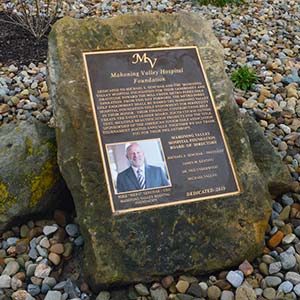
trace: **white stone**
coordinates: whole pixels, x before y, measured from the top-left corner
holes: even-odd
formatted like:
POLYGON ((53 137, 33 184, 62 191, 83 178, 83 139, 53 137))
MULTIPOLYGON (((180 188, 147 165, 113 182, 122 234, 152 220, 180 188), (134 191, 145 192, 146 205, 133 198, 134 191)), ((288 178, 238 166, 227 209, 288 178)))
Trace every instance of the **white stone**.
POLYGON ((57 231, 58 227, 59 226, 55 224, 51 226, 48 226, 50 225, 44 226, 43 231, 44 234, 48 236, 57 231))
POLYGON ((288 281, 295 285, 299 284, 300 282, 300 274, 298 273, 294 272, 290 271, 292 272, 287 272, 285 278, 288 281))
POLYGON ((296 285, 293 290, 297 296, 300 296, 300 283, 296 285))
POLYGON ((62 296, 60 292, 58 291, 48 291, 45 298, 43 299, 46 300, 61 300, 61 296, 62 296))
POLYGON ((243 283, 244 277, 242 272, 238 271, 231 271, 227 274, 226 278, 229 283, 236 288, 238 288, 243 283))
POLYGON ((50 266, 44 264, 41 264, 37 265, 37 266, 35 270, 34 275, 35 276, 39 278, 44 278, 48 277, 51 272, 51 270, 52 270, 50 266))
POLYGON ((283 130, 285 134, 290 134, 291 132, 291 128, 284 124, 280 124, 279 127, 283 130))
POLYGON ((15 261, 10 261, 6 266, 2 273, 2 275, 7 275, 11 276, 17 273, 20 267, 18 263, 15 261))
POLYGON ((0 278, 0 288, 10 288, 11 286, 11 277, 7 275, 1 275, 0 278))
POLYGON ((234 300, 234 293, 231 291, 223 291, 221 295, 221 298, 219 299, 224 300, 234 300))

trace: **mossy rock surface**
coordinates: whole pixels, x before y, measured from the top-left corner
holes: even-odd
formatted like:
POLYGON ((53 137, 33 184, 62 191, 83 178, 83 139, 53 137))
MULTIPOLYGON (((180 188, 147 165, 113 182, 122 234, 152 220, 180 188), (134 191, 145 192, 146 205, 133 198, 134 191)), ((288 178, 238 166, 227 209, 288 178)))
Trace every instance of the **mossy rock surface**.
POLYGON ((236 265, 246 258, 252 260, 262 252, 265 231, 271 211, 271 198, 268 188, 268 184, 255 161, 243 120, 233 99, 232 86, 224 71, 223 50, 213 33, 208 22, 192 14, 166 15, 145 14, 120 16, 108 20, 92 19, 79 20, 64 18, 55 24, 49 38, 48 68, 49 74, 48 80, 51 96, 54 102, 57 125, 58 160, 62 173, 73 196, 82 233, 85 237, 85 272, 91 285, 96 290, 106 285, 123 284, 141 281, 152 281, 166 274, 188 272, 197 274, 209 272, 236 265), (243 192, 238 196, 173 206, 113 216, 110 207, 91 108, 82 55, 82 51, 101 49, 118 49, 169 46, 188 46, 196 45, 200 51, 222 122, 243 192))
POLYGON ((10 224, 27 216, 36 214, 41 212, 46 213, 48 209, 53 208, 58 202, 60 197, 62 197, 66 188, 58 168, 56 154, 56 143, 54 130, 38 121, 23 121, 18 124, 11 124, 0 126, 0 213, 0 230, 2 230, 10 224))

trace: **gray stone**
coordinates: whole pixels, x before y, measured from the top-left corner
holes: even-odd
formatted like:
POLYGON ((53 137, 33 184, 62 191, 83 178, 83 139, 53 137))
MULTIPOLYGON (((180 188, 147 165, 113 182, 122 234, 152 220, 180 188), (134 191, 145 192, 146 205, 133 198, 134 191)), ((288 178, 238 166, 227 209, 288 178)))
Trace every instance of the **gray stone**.
POLYGON ((64 194, 67 198, 68 193, 63 180, 59 172, 56 160, 56 155, 55 134, 53 129, 37 121, 30 121, 17 124, 11 123, 0 127, 0 196, 0 229, 4 229, 5 225, 9 223, 17 218, 21 218, 30 214, 36 214, 42 212, 47 212, 49 208, 57 204, 64 194))
POLYGON ((269 274, 271 275, 279 272, 280 271, 282 267, 281 262, 274 262, 275 263, 271 263, 269 266, 269 274))
POLYGON ((159 4, 157 7, 157 10, 161 11, 165 11, 167 7, 165 7, 167 6, 163 4, 159 4))
POLYGON ((179 300, 193 300, 196 299, 192 296, 187 294, 177 293, 176 296, 177 296, 179 300))
POLYGON ((83 246, 84 242, 84 239, 82 235, 79 235, 76 239, 75 237, 74 244, 74 245, 79 246, 83 246))
POLYGON ((295 285, 300 283, 300 274, 295 272, 289 271, 291 272, 287 272, 285 276, 285 279, 295 285))
POLYGON ((265 290, 264 288, 263 295, 266 299, 271 300, 275 299, 276 294, 276 290, 273 288, 266 288, 265 290))
POLYGON ((56 279, 52 277, 46 277, 43 281, 42 283, 47 285, 51 287, 51 288, 55 286, 56 284, 56 279))
POLYGON ((202 290, 201 288, 197 282, 192 282, 187 291, 187 293, 196 297, 200 297, 204 294, 202 294, 202 290))
POLYGON ((107 291, 101 291, 98 295, 96 299, 97 300, 109 300, 110 298, 110 293, 107 291))
POLYGON ((266 278, 264 279, 267 286, 270 287, 275 287, 279 285, 279 283, 280 285, 282 281, 279 277, 275 276, 266 276, 268 277, 264 277, 266 278))
POLYGON ((10 288, 11 286, 11 277, 7 275, 1 275, 0 278, 0 288, 10 288))
POLYGON ((280 254, 280 259, 282 264, 282 268, 285 270, 289 270, 293 268, 296 264, 296 259, 294 255, 292 254, 286 253, 288 252, 284 252, 280 254))
POLYGON ((2 275, 7 275, 11 276, 15 274, 19 271, 20 266, 19 265, 16 261, 10 261, 6 266, 2 273, 2 275))
POLYGON ((292 283, 288 281, 285 281, 281 283, 278 288, 278 291, 281 291, 285 293, 285 294, 291 292, 293 289, 293 285, 292 283))
MULTIPOLYGON (((197 14, 167 14, 126 15, 108 19, 78 20, 71 18, 64 18, 54 24, 49 38, 48 85, 56 116, 56 127, 59 165, 65 179, 72 192, 77 212, 77 220, 84 235, 85 242, 84 271, 90 282, 92 288, 97 289, 104 285, 154 280, 158 276, 178 270, 189 270, 194 273, 211 271, 217 268, 228 268, 247 257, 250 261, 262 252, 264 236, 271 210, 270 182, 268 176, 263 176, 262 171, 266 165, 262 162, 259 168, 257 161, 253 159, 253 151, 261 147, 250 146, 249 137, 244 130, 245 122, 241 119, 238 108, 233 97, 231 84, 224 71, 223 58, 223 50, 213 33, 208 22, 201 19, 197 14), (170 206, 159 209, 140 211, 137 218, 132 218, 127 214, 123 214, 116 219, 112 214, 110 204, 104 183, 105 177, 96 140, 97 135, 92 113, 83 113, 91 109, 87 84, 84 74, 82 50, 150 47, 148 45, 173 46, 184 46, 188 44, 198 46, 208 76, 237 172, 243 191, 239 196, 228 197, 225 202, 218 199, 195 202, 180 206, 170 206), (157 249, 160 249, 160 257, 164 257, 163 266, 156 262, 157 249), (196 230, 188 230, 191 219, 196 230), (166 239, 157 239, 162 233, 170 238, 166 239), (185 224, 179 231, 175 224, 185 224), (197 253, 192 254, 190 249, 197 249, 197 253), (220 217, 215 217, 216 212, 220 213, 220 217), (70 82, 74 83, 70 89, 70 82)), ((274 180, 274 189, 283 184, 290 175, 287 171, 287 176, 271 176, 274 180)), ((275 158, 280 162, 279 156, 274 156, 270 167, 275 164, 275 158)), ((277 174, 286 174, 278 168, 277 174)))
POLYGON ((212 300, 216 300, 220 298, 221 294, 221 291, 219 287, 215 286, 211 286, 208 288, 207 295, 208 293, 208 298, 212 300))
POLYGON ((52 288, 55 290, 60 290, 64 289, 65 285, 66 285, 67 281, 62 281, 58 283, 52 288))
POLYGON ((43 233, 47 236, 52 234, 56 232, 58 228, 58 225, 54 224, 56 225, 48 226, 50 225, 44 226, 43 231, 43 233))
POLYGON ((245 285, 238 287, 236 291, 236 296, 235 300, 246 300, 244 299, 251 300, 256 300, 256 294, 253 288, 249 287, 245 285))
POLYGON ((135 285, 134 287, 138 294, 142 296, 148 296, 150 294, 148 289, 145 285, 140 283, 140 284, 135 285))
POLYGON ((31 248, 28 254, 30 258, 35 259, 33 260, 37 259, 38 255, 38 253, 36 249, 32 248, 31 248))
POLYGON ((79 234, 79 228, 77 224, 68 224, 65 228, 65 229, 69 236, 73 237, 77 237, 79 234))
POLYGON ((13 237, 11 237, 6 240, 8 245, 8 247, 16 245, 16 244, 19 239, 20 238, 13 237))
POLYGON ((79 288, 69 279, 68 278, 64 287, 64 292, 68 294, 71 299, 73 298, 80 297, 80 295, 81 293, 79 288))
POLYGON ((43 299, 46 300, 61 300, 61 296, 62 296, 60 292, 58 291, 48 291, 45 298, 43 299))
POLYGON ((28 293, 29 293, 33 296, 37 296, 41 291, 39 286, 34 284, 28 284, 27 289, 28 293))
POLYGON ((48 285, 43 283, 41 287, 41 292, 42 294, 46 294, 50 289, 51 291, 51 287, 48 285))
POLYGON ((47 249, 45 249, 39 245, 37 245, 36 249, 38 252, 40 256, 47 258, 48 254, 48 253, 47 249))
POLYGON ((166 290, 163 287, 159 286, 158 287, 154 289, 152 288, 150 289, 150 293, 153 300, 166 300, 168 298, 168 294, 166 290))
POLYGON ((298 285, 295 285, 293 290, 297 296, 300 296, 300 283, 296 284, 298 285))
MULTIPOLYGON (((222 291, 221 298, 219 299, 224 300, 234 300, 235 298, 234 293, 231 291, 222 291)), ((243 299, 245 299, 244 297, 243 299)))
POLYGON ((29 277, 33 276, 37 266, 37 264, 35 264, 31 263, 31 265, 30 263, 26 269, 26 276, 29 277))

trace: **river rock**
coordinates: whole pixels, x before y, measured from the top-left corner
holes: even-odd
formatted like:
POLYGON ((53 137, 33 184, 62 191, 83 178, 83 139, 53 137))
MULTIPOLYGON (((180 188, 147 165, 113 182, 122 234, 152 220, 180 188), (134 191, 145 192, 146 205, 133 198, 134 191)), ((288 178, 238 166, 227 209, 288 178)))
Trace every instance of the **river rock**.
POLYGON ((209 22, 201 19, 198 15, 182 13, 171 15, 125 15, 105 20, 95 19, 76 20, 68 17, 62 19, 53 26, 49 39, 48 72, 48 85, 55 110, 57 125, 58 160, 62 173, 73 196, 77 213, 77 218, 85 243, 84 271, 93 289, 97 290, 110 284, 153 281, 158 276, 163 276, 178 270, 196 274, 237 265, 246 259, 251 261, 262 252, 265 232, 271 211, 271 196, 267 187, 281 181, 276 178, 269 179, 262 172, 263 165, 259 166, 253 157, 253 153, 249 137, 244 129, 244 122, 241 117, 232 93, 232 86, 224 71, 223 49, 212 32, 209 22), (82 55, 82 50, 137 48, 159 46, 186 46, 195 44, 200 51, 225 132, 242 190, 240 195, 217 199, 117 215, 112 214, 106 187, 104 172, 99 153, 96 130, 93 119, 82 55))
POLYGON ((54 130, 38 121, 23 121, 18 124, 11 123, 0 127, 0 226, 0 230, 2 230, 11 223, 30 214, 45 212, 59 202, 61 195, 68 193, 59 171, 56 159, 56 149, 55 134, 54 130))

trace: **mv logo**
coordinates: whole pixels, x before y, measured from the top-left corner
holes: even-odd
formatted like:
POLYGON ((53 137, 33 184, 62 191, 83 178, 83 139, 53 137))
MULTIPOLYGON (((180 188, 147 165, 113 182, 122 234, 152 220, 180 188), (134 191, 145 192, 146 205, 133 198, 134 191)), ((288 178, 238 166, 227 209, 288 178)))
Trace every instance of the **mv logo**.
POLYGON ((135 53, 132 57, 133 59, 132 64, 136 64, 140 62, 147 63, 149 63, 152 69, 155 65, 157 61, 157 58, 155 58, 152 60, 148 57, 146 53, 145 53, 141 56, 137 53, 135 53))

